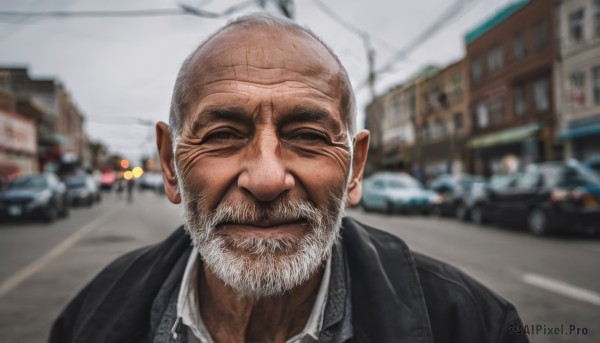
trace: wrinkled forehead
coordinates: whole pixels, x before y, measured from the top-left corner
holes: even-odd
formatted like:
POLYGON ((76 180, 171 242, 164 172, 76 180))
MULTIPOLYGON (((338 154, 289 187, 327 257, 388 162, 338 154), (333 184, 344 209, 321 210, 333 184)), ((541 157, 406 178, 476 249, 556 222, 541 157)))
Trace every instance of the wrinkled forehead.
POLYGON ((266 84, 281 82, 287 80, 313 83, 316 88, 329 91, 334 96, 341 97, 342 77, 340 67, 334 58, 320 42, 306 33, 298 30, 277 28, 257 25, 250 27, 232 27, 218 34, 205 44, 195 55, 191 64, 191 79, 187 84, 198 92, 198 87, 217 81, 226 80, 247 81, 252 82, 258 80, 266 84))

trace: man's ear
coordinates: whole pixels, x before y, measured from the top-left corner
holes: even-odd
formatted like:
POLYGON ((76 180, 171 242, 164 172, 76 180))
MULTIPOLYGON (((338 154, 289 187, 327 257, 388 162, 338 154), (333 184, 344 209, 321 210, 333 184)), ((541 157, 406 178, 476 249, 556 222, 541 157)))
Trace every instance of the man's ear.
POLYGON ((361 130, 356 134, 354 144, 354 153, 352 162, 352 175, 348 185, 348 191, 347 206, 352 207, 358 205, 360 201, 362 193, 362 180, 368 152, 369 138, 369 132, 366 130, 361 130))
POLYGON ((173 148, 168 125, 163 122, 158 122, 156 125, 156 130, 157 144, 163 176, 165 192, 168 198, 172 203, 177 204, 181 203, 181 196, 178 187, 177 175, 175 171, 175 162, 173 154, 173 148))

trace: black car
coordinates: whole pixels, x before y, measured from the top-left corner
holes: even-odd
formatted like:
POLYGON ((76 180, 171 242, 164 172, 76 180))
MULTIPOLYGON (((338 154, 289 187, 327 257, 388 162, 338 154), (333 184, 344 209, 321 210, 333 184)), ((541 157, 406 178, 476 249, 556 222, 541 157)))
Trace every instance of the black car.
POLYGON ((585 161, 584 165, 598 175, 600 175, 600 155, 596 155, 596 156, 590 158, 585 161))
POLYGON ((65 180, 65 183, 68 189, 72 205, 84 205, 91 206, 95 203, 101 201, 101 196, 99 188, 96 184, 95 180, 91 176, 85 175, 80 175, 76 176, 72 176, 65 180))
POLYGON ((472 217, 475 222, 494 221, 526 226, 533 235, 546 235, 556 232, 600 227, 600 178, 589 170, 575 161, 569 162, 550 162, 530 166, 525 173, 498 177, 490 183, 486 189, 485 196, 476 203, 472 217))
POLYGON ((6 218, 42 218, 50 222, 54 221, 58 216, 65 217, 69 214, 69 198, 66 187, 54 174, 46 173, 44 174, 28 175, 19 177, 13 180, 0 195, 0 216, 6 218))
POLYGON ((477 187, 477 184, 482 185, 486 182, 483 177, 464 174, 455 176, 446 174, 435 179, 430 182, 429 188, 439 194, 439 199, 432 208, 432 212, 438 215, 447 216, 452 216, 462 220, 467 219, 470 215, 471 208, 478 193, 473 189, 477 187))

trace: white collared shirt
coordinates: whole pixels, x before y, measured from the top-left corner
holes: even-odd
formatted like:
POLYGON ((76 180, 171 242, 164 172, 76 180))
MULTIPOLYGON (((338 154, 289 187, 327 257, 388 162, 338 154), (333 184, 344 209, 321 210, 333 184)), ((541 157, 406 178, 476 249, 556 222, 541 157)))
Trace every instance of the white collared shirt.
MULTIPOLYGON (((186 329, 187 343, 214 343, 201 317, 197 300, 197 295, 192 283, 197 282, 196 273, 199 253, 195 247, 189 256, 183 277, 177 301, 177 310, 178 316, 186 329)), ((302 332, 287 340, 286 343, 308 343, 317 342, 322 326, 330 279, 331 271, 331 256, 327 262, 326 267, 317 295, 314 305, 308 320, 302 332)))

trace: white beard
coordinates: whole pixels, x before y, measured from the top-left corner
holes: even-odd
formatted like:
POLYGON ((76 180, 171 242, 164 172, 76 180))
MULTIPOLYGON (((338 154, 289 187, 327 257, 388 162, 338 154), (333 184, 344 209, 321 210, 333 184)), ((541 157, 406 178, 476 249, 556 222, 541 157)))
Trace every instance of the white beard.
POLYGON ((241 296, 257 298, 279 295, 290 291, 307 281, 330 255, 334 244, 339 235, 347 194, 342 190, 337 194, 331 193, 327 203, 321 209, 306 201, 280 199, 264 207, 250 200, 231 204, 221 202, 214 211, 207 212, 202 210, 203 196, 191 196, 180 187, 184 208, 185 227, 206 266, 219 278, 241 296), (247 223, 258 222, 266 219, 282 222, 301 220, 305 223, 306 231, 299 237, 290 235, 284 238, 258 237, 241 237, 219 230, 220 225, 227 223, 247 223))

